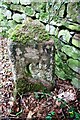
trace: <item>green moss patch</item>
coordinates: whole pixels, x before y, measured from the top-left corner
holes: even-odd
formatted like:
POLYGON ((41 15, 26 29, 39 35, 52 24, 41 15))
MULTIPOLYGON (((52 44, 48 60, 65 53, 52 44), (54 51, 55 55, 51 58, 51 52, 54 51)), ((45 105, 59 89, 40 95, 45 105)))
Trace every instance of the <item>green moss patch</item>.
POLYGON ((44 90, 48 91, 47 88, 42 85, 42 83, 38 83, 38 82, 34 84, 29 82, 27 81, 29 80, 23 79, 19 79, 16 81, 16 85, 17 91, 19 94, 24 94, 28 92, 30 92, 37 91, 35 92, 40 91, 46 91, 44 90))
POLYGON ((32 42, 33 40, 38 42, 39 41, 50 40, 51 38, 51 37, 47 31, 45 31, 45 29, 43 25, 43 23, 42 25, 39 21, 33 20, 35 21, 28 22, 25 24, 21 25, 17 25, 10 35, 10 39, 14 40, 13 41, 25 43, 30 42, 28 41, 32 42))

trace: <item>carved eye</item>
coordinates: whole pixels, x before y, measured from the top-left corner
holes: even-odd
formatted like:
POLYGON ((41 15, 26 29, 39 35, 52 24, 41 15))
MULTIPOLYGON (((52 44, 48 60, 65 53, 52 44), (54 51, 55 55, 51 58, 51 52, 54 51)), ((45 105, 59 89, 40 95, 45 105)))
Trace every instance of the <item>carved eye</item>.
POLYGON ((39 62, 37 62, 36 65, 37 67, 39 64, 39 62))

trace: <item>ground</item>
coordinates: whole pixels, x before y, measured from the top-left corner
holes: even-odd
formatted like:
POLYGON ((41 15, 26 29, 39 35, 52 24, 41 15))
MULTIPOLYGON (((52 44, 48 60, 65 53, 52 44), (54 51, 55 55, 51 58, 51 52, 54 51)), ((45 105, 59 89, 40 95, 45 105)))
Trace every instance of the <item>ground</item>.
POLYGON ((16 102, 14 102, 14 105, 12 109, 12 113, 10 114, 10 118, 12 118, 16 120, 18 119, 19 120, 19 119, 24 120, 28 119, 41 120, 45 119, 48 120, 79 120, 80 115, 79 114, 79 93, 68 81, 64 81, 62 80, 56 79, 56 86, 53 91, 52 91, 49 93, 41 92, 27 93, 21 96, 18 95, 16 102))

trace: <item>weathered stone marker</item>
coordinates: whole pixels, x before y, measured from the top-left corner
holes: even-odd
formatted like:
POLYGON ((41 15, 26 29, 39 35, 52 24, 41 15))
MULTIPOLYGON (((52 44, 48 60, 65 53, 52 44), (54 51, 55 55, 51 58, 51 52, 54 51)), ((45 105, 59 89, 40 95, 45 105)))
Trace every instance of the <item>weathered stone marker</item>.
POLYGON ((54 84, 54 78, 53 80, 54 74, 54 58, 55 52, 54 47, 54 43, 53 39, 45 29, 43 24, 36 20, 32 20, 32 21, 28 23, 23 25, 20 27, 16 27, 11 36, 12 41, 13 40, 9 45, 11 61, 13 62, 15 71, 16 71, 16 78, 17 84, 20 90, 20 84, 22 88, 23 86, 24 88, 23 81, 24 81, 26 85, 26 91, 30 91, 35 90, 33 91, 43 90, 45 87, 50 90, 51 89, 53 88, 54 84))

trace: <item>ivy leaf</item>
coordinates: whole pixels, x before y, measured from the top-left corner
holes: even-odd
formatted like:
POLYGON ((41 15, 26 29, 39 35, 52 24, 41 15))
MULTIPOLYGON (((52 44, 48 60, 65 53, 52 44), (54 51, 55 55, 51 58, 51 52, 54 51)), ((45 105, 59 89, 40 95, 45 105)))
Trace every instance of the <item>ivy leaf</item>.
POLYGON ((79 120, 80 118, 80 114, 76 112, 75 111, 75 115, 76 119, 74 120, 79 120))
POLYGON ((16 116, 20 115, 22 112, 22 108, 21 111, 20 110, 17 114, 16 112, 16 116))
POLYGON ((70 112, 69 113, 71 118, 75 117, 74 116, 74 112, 72 111, 70 112))
POLYGON ((34 92, 35 98, 38 99, 39 99, 39 96, 37 92, 34 92))
POLYGON ((52 120, 52 116, 56 115, 55 114, 55 112, 53 111, 46 116, 46 120, 52 120))
POLYGON ((71 119, 72 118, 75 116, 75 112, 73 107, 71 107, 68 111, 71 119))
POLYGON ((54 116, 55 114, 54 110, 53 112, 52 110, 51 115, 54 116))
POLYGON ((47 120, 52 120, 52 117, 51 116, 47 116, 46 119, 47 120))

